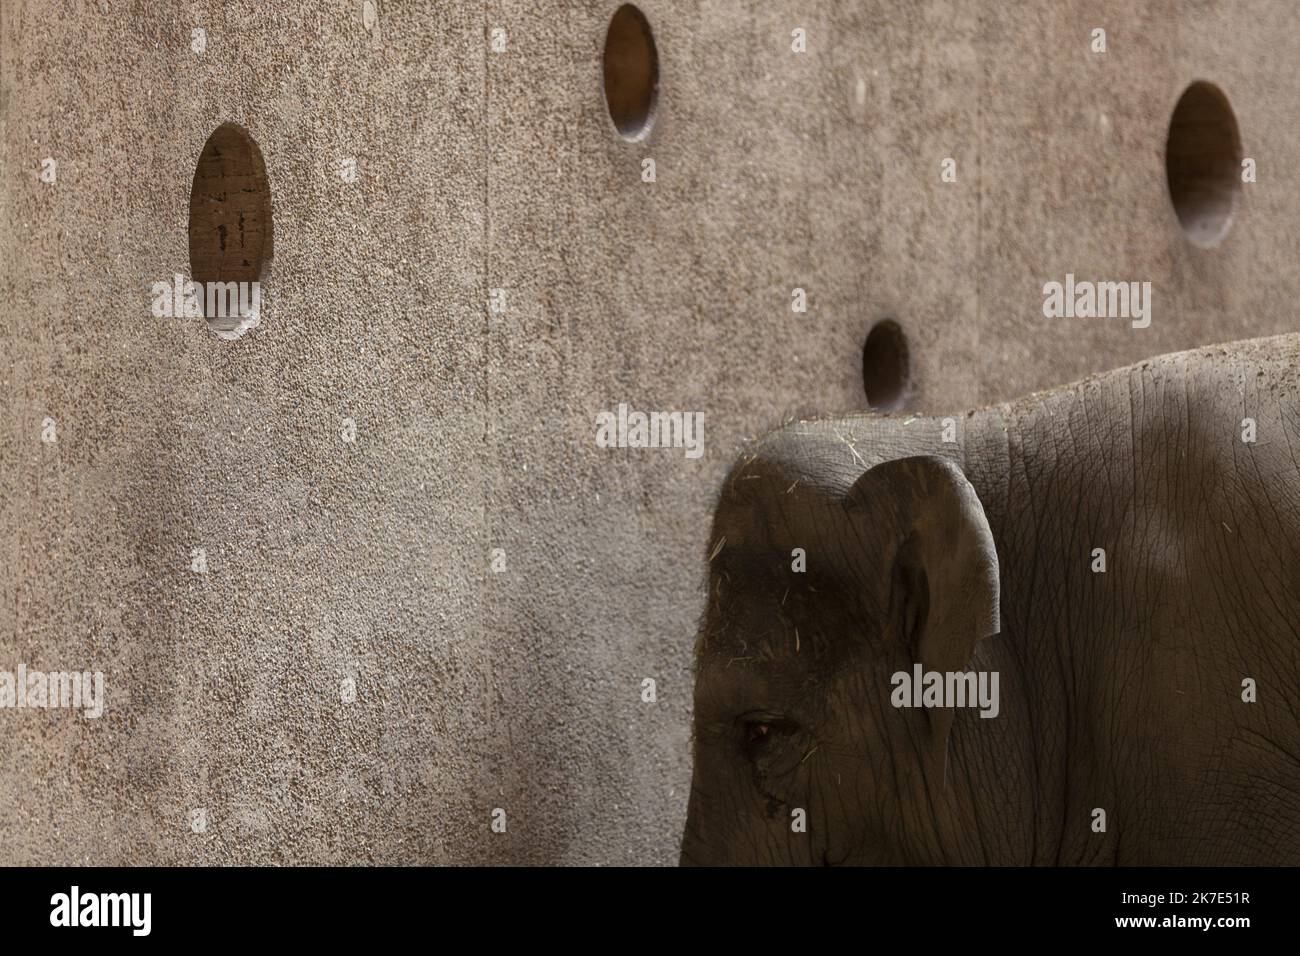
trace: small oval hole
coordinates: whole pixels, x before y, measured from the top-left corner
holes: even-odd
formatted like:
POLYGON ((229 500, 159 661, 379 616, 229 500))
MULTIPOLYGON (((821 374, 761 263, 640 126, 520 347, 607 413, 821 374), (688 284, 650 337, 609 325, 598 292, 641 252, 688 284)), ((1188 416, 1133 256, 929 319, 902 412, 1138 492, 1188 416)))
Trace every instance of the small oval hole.
POLYGON ((1171 117, 1166 148, 1166 171, 1171 200, 1185 235, 1196 245, 1207 248, 1218 245, 1230 227, 1241 185, 1242 146, 1236 120, 1226 95, 1213 83, 1198 81, 1191 84, 1181 96, 1171 117))
POLYGON ((204 315, 212 331, 222 338, 236 338, 260 323, 261 281, 272 258, 273 234, 269 186, 261 151, 245 129, 229 121, 216 129, 206 141, 197 164, 191 190, 188 233, 191 273, 204 315))
POLYGON ((648 134, 653 121, 658 91, 659 71, 656 47, 650 26, 644 14, 632 4, 625 4, 616 10, 608 26, 603 57, 604 93, 610 117, 620 135, 631 141, 639 140, 648 134))
POLYGON ((899 408, 907 396, 910 382, 910 357, 907 339, 898 323, 890 318, 876 323, 869 332, 863 348, 862 361, 863 382, 868 404, 873 410, 892 411, 899 408))

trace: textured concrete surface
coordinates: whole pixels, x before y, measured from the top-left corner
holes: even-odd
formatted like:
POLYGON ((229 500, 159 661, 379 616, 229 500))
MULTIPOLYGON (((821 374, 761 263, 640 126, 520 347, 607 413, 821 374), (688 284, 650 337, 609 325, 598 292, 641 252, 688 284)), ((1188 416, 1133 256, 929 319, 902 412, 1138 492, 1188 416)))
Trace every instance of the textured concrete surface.
POLYGON ((59 711, 0 710, 0 863, 673 863, 689 787, 690 650, 703 599, 703 550, 713 493, 743 440, 795 413, 862 408, 861 345, 873 321, 892 315, 911 339, 915 409, 944 410, 1000 400, 1164 351, 1294 329, 1297 126, 1300 10, 1280 0, 1179 3, 643 2, 660 56, 661 90, 651 135, 631 144, 614 132, 600 95, 602 40, 616 2, 380 3, 368 32, 361 2, 153 3, 0 0, 0 112, 4 426, 0 433, 0 669, 104 670, 108 712, 98 721, 59 711), (204 141, 227 120, 245 126, 262 150, 272 195, 275 256, 263 282, 262 325, 234 343, 219 340, 200 322, 151 316, 149 286, 188 273, 189 190, 204 141), (1226 92, 1261 181, 1244 187, 1231 231, 1215 250, 1188 244, 1168 199, 1163 154, 1169 116, 1183 88, 1202 77, 1226 92), (1119 320, 1043 319, 1041 286, 1065 277, 1153 282, 1153 324, 1140 331, 1119 320), (594 416, 618 406, 705 412, 706 455, 595 447, 594 416), (1092 28, 1107 29, 1108 53, 1089 51, 1092 28), (808 313, 791 313, 792 288, 807 289, 808 313), (808 52, 791 53, 793 28, 807 30, 808 52), (57 159, 57 182, 40 180, 43 158, 57 159), (940 182, 945 157, 957 159, 957 182, 940 182), (489 829, 495 807, 508 813, 504 835, 489 829), (207 574, 190 570, 194 548, 205 549, 207 574), (657 703, 640 699, 645 677, 657 681, 657 703), (355 183, 338 175, 347 157, 359 164, 355 183), (206 51, 191 50, 193 28, 206 30, 206 51), (486 307, 504 289, 505 313, 486 307))

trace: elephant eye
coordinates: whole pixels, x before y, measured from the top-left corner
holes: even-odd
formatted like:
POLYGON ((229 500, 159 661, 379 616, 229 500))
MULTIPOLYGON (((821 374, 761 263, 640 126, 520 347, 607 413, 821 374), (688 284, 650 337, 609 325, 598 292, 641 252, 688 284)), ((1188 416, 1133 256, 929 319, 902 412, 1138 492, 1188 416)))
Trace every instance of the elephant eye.
POLYGON ((757 759, 769 750, 777 739, 786 736, 795 729, 795 725, 786 719, 766 714, 745 715, 740 720, 741 740, 744 753, 752 760, 757 759))

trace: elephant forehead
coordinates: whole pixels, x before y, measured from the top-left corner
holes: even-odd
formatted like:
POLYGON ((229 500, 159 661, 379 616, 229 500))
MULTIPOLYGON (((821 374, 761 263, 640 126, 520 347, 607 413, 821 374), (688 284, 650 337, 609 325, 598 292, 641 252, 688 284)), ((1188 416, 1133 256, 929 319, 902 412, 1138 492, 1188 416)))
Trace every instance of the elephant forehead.
POLYGON ((707 644, 731 657, 767 656, 780 658, 792 653, 820 655, 828 633, 843 637, 878 630, 881 607, 874 597, 875 589, 862 584, 873 569, 859 566, 847 567, 839 560, 834 567, 820 566, 809 560, 757 560, 751 555, 733 554, 715 564, 710 586, 710 601, 705 620, 707 644))
POLYGON ((727 686, 754 686, 760 680, 771 690, 799 688, 811 679, 823 679, 840 667, 850 652, 863 649, 863 643, 854 637, 866 632, 863 622, 835 596, 819 592, 811 594, 791 590, 783 604, 779 596, 747 601, 743 594, 738 595, 731 614, 711 614, 699 639, 697 666, 701 682, 716 680, 727 686))
POLYGON ((729 550, 756 555, 774 553, 788 554, 792 547, 808 547, 818 542, 833 540, 844 527, 847 502, 842 496, 810 483, 806 478, 782 473, 753 473, 733 477, 725 487, 715 512, 713 541, 729 550))
POLYGON ((770 655, 761 653, 731 654, 724 651, 710 654, 700 662, 698 670, 697 708, 722 717, 733 717, 750 710, 781 709, 808 679, 802 673, 780 663, 770 655))
POLYGON ((707 632, 706 649, 710 658, 722 660, 728 664, 741 663, 755 665, 783 657, 785 652, 797 653, 799 641, 798 626, 777 610, 774 602, 765 607, 758 604, 746 609, 736 617, 724 622, 714 622, 707 632))

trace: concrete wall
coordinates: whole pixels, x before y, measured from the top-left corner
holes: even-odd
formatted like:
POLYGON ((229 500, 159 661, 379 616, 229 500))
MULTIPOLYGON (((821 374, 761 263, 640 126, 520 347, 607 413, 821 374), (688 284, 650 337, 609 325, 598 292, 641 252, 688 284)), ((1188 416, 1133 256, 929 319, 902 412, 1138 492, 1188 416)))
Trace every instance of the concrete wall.
POLYGON ((103 670, 109 709, 98 721, 60 711, 0 710, 0 863, 673 863, 689 784, 690 663, 711 497, 742 441, 796 412, 862 409, 861 345, 873 321, 893 315, 911 339, 915 409, 944 410, 999 400, 1168 350, 1293 329, 1299 277, 1290 240, 1300 201, 1289 172, 1298 149, 1300 10, 1280 0, 1184 3, 642 2, 659 48, 661 91, 650 137, 629 144, 610 125, 601 95, 601 45, 615 2, 377 3, 376 27, 365 29, 362 3, 0 1, 0 112, 4 425, 0 432, 0 669, 103 670), (260 327, 235 342, 217 340, 202 321, 153 318, 149 285, 188 272, 187 211, 195 165, 208 135, 227 120, 243 125, 262 149, 272 196, 275 242, 260 327), (1234 225, 1218 249, 1188 243, 1168 200, 1163 155, 1170 114, 1182 89, 1204 77, 1227 93, 1261 181, 1243 188, 1234 225), (1042 285, 1070 271, 1081 278, 1151 280, 1155 298, 1150 329, 1115 320, 1044 319, 1042 285), (706 454, 596 448, 593 417, 618 406, 706 412, 706 454), (807 289, 808 313, 791 313, 793 287, 807 289), (1107 30, 1107 53, 1090 52, 1092 28, 1107 30), (504 314, 485 308, 492 289, 506 290, 504 314), (957 159, 957 182, 940 182, 943 158, 957 159), (507 833, 490 832, 494 807, 506 808, 507 833), (507 30, 506 52, 490 51, 491 28, 507 30), (807 53, 791 53, 793 28, 807 30, 807 53), (57 182, 40 180, 43 158, 57 160, 57 182), (191 51, 192 28, 206 29, 206 52, 191 51), (346 157, 359 162, 355 183, 338 175, 346 157), (657 703, 640 699, 645 677, 657 681, 657 703), (641 182, 643 158, 655 159, 656 183, 641 182), (207 574, 190 570, 195 548, 205 549, 207 574), (492 548, 504 549, 506 571, 490 570, 492 548))

